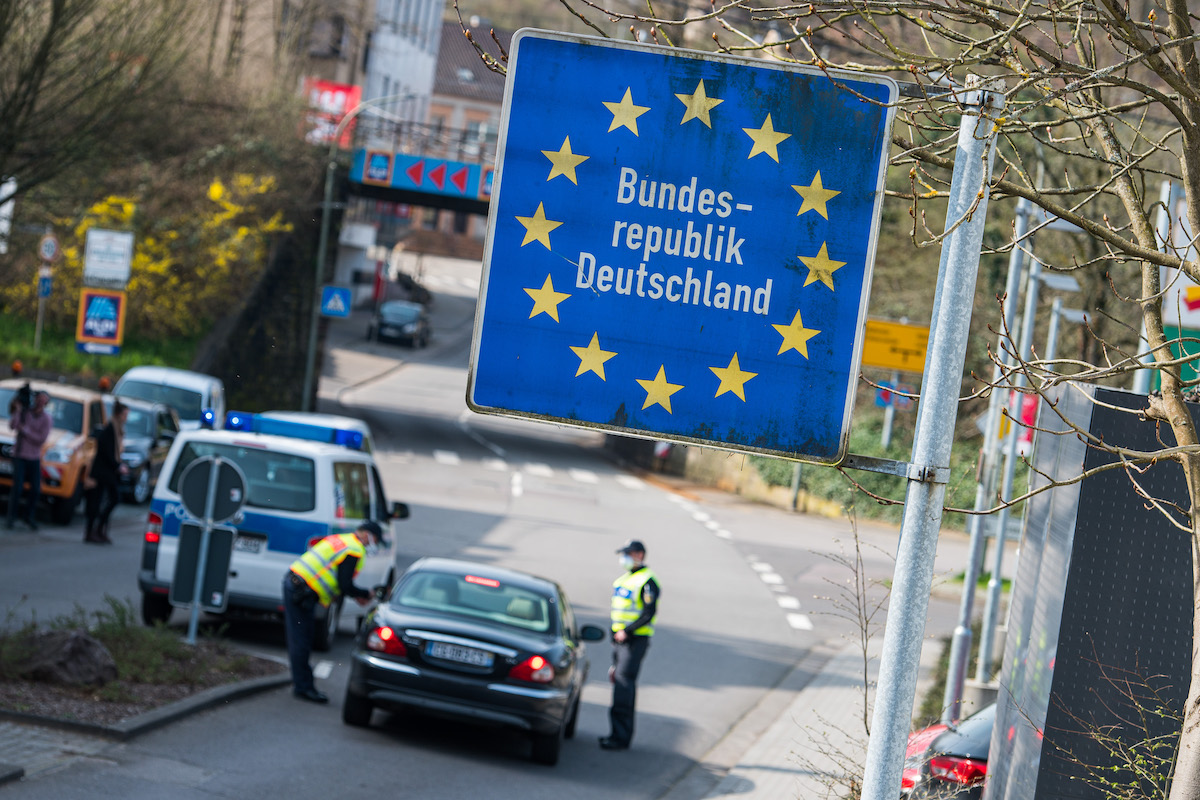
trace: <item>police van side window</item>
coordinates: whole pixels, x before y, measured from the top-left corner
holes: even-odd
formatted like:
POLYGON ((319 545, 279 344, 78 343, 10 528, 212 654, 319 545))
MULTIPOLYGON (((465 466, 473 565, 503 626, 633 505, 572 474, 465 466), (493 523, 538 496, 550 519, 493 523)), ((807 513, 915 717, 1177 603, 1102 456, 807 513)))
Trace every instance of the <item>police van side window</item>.
POLYGON ((335 517, 347 519, 370 519, 370 492, 366 464, 359 462, 335 462, 333 466, 335 499, 335 517))
POLYGON ((242 471, 246 479, 246 506, 292 512, 308 512, 316 508, 315 485, 315 466, 312 459, 301 456, 223 444, 197 441, 187 443, 183 446, 168 485, 171 491, 178 492, 180 478, 194 460, 207 456, 218 455, 235 463, 242 471))

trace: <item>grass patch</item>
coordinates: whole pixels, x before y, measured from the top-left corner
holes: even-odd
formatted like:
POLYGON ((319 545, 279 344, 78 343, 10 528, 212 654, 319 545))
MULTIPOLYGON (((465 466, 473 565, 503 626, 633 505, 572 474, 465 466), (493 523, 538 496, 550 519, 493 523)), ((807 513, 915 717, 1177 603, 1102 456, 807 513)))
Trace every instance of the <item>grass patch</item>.
MULTIPOLYGON (((161 626, 145 627, 131 602, 105 595, 105 608, 89 613, 80 607, 43 625, 34 620, 14 630, 9 626, 0 633, 0 680, 17 679, 16 668, 30 653, 29 638, 41 630, 85 630, 108 650, 116 664, 119 683, 201 685, 210 683, 213 672, 237 673, 245 669, 249 658, 215 638, 221 631, 207 635, 204 648, 187 644, 175 630, 161 626)), ((114 682, 98 691, 118 695, 104 699, 121 700, 122 687, 114 682)))
POLYGON ((200 340, 200 336, 168 339, 145 339, 127 334, 118 355, 87 354, 77 351, 74 329, 49 326, 43 328, 39 349, 34 349, 36 323, 10 314, 0 315, 0 364, 7 366, 15 360, 20 360, 25 369, 93 377, 104 375, 119 375, 131 367, 143 364, 189 368, 200 340))

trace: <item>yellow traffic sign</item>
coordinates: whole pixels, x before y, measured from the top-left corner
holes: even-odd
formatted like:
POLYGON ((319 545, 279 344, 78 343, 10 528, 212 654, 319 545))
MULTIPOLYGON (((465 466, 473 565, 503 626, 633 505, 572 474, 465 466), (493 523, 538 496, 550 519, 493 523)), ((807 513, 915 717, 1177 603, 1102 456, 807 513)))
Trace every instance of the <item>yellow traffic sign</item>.
POLYGON ((868 319, 866 323, 861 365, 901 371, 918 372, 923 371, 930 327, 896 322, 868 319))

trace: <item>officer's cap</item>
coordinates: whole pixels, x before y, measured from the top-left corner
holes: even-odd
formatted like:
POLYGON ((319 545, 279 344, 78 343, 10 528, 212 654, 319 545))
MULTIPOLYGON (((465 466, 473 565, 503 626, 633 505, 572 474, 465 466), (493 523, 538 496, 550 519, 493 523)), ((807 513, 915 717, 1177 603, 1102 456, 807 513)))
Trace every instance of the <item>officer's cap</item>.
POLYGON ((361 523, 358 527, 358 529, 367 531, 376 542, 381 542, 383 539, 383 532, 381 527, 374 521, 367 520, 361 523))
POLYGON ((632 539, 616 551, 617 553, 628 554, 636 552, 645 554, 646 549, 643 543, 640 540, 632 539))

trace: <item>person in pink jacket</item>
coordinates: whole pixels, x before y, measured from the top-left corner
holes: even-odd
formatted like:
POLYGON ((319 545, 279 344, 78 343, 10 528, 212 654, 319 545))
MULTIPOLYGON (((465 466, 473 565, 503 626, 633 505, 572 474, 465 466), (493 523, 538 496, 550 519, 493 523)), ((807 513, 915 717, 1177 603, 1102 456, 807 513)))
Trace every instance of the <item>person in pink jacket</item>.
POLYGON ((37 392, 33 397, 32 408, 26 408, 17 403, 10 407, 9 427, 16 432, 13 457, 12 485, 9 496, 6 527, 12 530, 23 493, 25 481, 29 482, 28 504, 24 519, 30 530, 37 530, 35 515, 41 489, 41 472, 40 465, 43 446, 51 431, 52 418, 45 410, 50 398, 46 392, 37 392))

